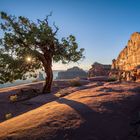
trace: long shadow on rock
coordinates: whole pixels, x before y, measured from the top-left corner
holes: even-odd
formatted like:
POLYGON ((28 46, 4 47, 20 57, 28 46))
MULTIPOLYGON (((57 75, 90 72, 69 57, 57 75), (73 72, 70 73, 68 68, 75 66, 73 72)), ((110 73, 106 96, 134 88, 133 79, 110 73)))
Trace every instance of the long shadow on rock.
POLYGON ((64 134, 68 133, 67 134, 67 138, 66 136, 67 139, 77 140, 84 139, 82 140, 90 139, 94 140, 94 139, 96 140, 97 139, 93 136, 95 136, 94 134, 96 133, 96 137, 98 137, 98 139, 103 140, 102 136, 99 134, 98 136, 97 134, 100 130, 99 131, 98 125, 100 122, 101 117, 100 113, 98 113, 93 110, 88 106, 80 102, 78 102, 76 101, 63 98, 60 99, 56 101, 59 103, 64 104, 65 104, 69 106, 75 110, 82 118, 84 121, 80 126, 79 128, 66 130, 59 132, 59 134, 58 134, 56 139, 63 139, 64 134))
POLYGON ((56 100, 58 103, 65 104, 69 106, 75 110, 83 119, 84 121, 78 128, 74 129, 65 130, 65 128, 63 131, 59 132, 57 139, 63 139, 64 134, 68 133, 67 134, 67 139, 78 140, 82 139, 85 140, 106 140, 104 139, 111 140, 121 140, 128 139, 130 128, 131 130, 130 125, 131 118, 133 115, 133 111, 139 106, 140 108, 140 94, 135 94, 137 95, 131 95, 133 96, 127 98, 127 97, 122 100, 111 101, 103 102, 100 107, 107 109, 106 110, 105 112, 97 112, 93 110, 88 106, 87 105, 80 102, 63 98, 56 100))

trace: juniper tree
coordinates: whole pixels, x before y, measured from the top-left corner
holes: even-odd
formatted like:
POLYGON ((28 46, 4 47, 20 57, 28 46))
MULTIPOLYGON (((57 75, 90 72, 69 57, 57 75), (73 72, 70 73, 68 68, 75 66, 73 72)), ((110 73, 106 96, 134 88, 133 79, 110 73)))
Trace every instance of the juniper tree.
POLYGON ((72 61, 72 62, 76 62, 83 58, 83 54, 84 48, 78 49, 78 44, 77 44, 75 36, 71 35, 67 37, 60 40, 57 36, 58 28, 54 23, 51 27, 48 21, 49 14, 44 20, 39 20, 39 19, 34 22, 25 17, 21 16, 15 17, 17 16, 9 15, 4 12, 0 13, 1 17, 1 29, 4 33, 1 39, 0 40, 0 83, 12 82, 13 81, 19 79, 25 79, 29 76, 35 76, 34 74, 37 70, 42 69, 44 70, 46 74, 45 85, 43 88, 43 93, 47 93, 51 92, 51 87, 53 78, 52 63, 61 61, 64 64, 66 64, 72 61))

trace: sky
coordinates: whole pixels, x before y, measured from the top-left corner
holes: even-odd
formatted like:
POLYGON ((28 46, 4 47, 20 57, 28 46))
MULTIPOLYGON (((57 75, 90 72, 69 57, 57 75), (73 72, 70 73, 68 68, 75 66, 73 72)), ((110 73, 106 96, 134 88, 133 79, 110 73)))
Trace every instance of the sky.
POLYGON ((77 41, 80 48, 85 48, 84 56, 85 54, 85 59, 76 63, 71 63, 67 65, 63 65, 60 63, 53 63, 53 70, 60 70, 69 68, 73 66, 78 66, 86 70, 88 70, 94 62, 97 62, 105 64, 111 64, 113 59, 117 57, 120 51, 126 46, 131 34, 134 32, 140 32, 140 0, 0 0, 0 11, 3 11, 13 15, 19 16, 21 15, 29 18, 34 21, 37 19, 42 19, 51 12, 54 14, 50 18, 50 24, 54 22, 59 28, 58 38, 66 37, 71 34, 76 36, 77 41))

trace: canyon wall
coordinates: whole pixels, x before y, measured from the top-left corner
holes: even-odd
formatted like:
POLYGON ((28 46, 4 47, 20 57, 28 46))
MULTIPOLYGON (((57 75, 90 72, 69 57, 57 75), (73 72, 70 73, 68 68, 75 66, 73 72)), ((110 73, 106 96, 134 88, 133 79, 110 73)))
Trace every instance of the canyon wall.
POLYGON ((117 59, 115 61, 115 58, 112 62, 112 69, 114 69, 128 71, 132 70, 137 67, 140 66, 140 33, 136 32, 132 34, 129 41, 128 41, 127 45, 120 53, 117 59))

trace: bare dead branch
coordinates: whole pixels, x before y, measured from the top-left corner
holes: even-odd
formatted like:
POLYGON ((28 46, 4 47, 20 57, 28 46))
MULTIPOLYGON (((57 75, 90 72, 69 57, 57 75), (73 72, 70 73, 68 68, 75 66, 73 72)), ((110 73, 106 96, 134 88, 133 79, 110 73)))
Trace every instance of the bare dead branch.
POLYGON ((45 17, 47 18, 44 19, 47 25, 49 24, 48 21, 48 19, 51 15, 52 17, 52 12, 50 12, 50 14, 45 17))
POLYGON ((57 27, 54 21, 53 25, 55 28, 54 36, 55 35, 56 35, 59 29, 58 26, 57 27))

